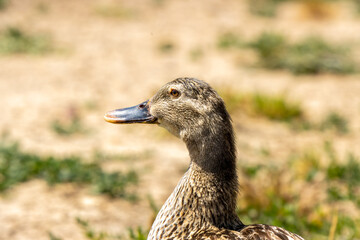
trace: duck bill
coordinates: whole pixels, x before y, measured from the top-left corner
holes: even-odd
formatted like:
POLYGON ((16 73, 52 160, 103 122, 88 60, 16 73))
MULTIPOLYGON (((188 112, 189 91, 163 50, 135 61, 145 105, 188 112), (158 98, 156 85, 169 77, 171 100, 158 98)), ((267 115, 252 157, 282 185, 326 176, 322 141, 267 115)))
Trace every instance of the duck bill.
POLYGON ((150 114, 149 100, 146 101, 136 106, 121 109, 117 109, 112 111, 107 112, 104 116, 105 121, 112 123, 119 124, 140 123, 156 123, 158 119, 150 114))

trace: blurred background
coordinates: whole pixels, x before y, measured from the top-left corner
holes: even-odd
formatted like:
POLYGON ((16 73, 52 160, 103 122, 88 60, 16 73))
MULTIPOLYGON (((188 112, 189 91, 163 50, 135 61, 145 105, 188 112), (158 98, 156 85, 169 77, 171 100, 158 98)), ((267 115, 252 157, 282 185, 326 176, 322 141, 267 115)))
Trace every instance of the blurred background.
POLYGON ((195 77, 209 82, 223 97, 232 116, 236 134, 241 191, 238 204, 238 212, 244 223, 263 223, 281 226, 308 239, 360 239, 360 0, 210 0, 206 1, 154 0, 65 0, 61 1, 41 0, 0 0, 0 97, 1 107, 0 130, 0 239, 49 239, 53 240, 84 239, 145 239, 154 217, 188 166, 188 153, 183 143, 159 127, 144 125, 115 126, 103 121, 103 114, 108 110, 135 105, 149 98, 165 83, 179 77, 195 77))

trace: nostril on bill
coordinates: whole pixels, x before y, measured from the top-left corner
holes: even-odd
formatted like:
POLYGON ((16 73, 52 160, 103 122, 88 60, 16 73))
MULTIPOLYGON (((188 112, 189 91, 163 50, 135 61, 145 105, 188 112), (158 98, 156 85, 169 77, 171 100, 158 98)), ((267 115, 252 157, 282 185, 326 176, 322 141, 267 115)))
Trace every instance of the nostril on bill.
POLYGON ((148 101, 144 102, 139 105, 140 110, 141 109, 145 108, 148 102, 148 101))

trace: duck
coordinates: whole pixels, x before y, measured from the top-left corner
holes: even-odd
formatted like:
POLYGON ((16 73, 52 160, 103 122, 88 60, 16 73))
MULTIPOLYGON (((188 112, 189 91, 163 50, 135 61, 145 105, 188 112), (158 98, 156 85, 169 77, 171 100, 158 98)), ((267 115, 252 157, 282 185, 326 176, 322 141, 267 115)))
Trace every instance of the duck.
POLYGON ((213 239, 226 240, 305 240, 300 236, 279 227, 262 224, 244 224, 236 213, 237 199, 239 188, 236 166, 236 152, 234 131, 232 125, 232 121, 224 102, 217 92, 206 82, 193 78, 178 78, 162 86, 153 97, 135 106, 113 110, 106 113, 103 118, 108 122, 118 124, 140 123, 157 125, 166 129, 185 143, 189 153, 190 159, 189 167, 157 215, 148 235, 147 240, 180 239, 207 240, 213 239))

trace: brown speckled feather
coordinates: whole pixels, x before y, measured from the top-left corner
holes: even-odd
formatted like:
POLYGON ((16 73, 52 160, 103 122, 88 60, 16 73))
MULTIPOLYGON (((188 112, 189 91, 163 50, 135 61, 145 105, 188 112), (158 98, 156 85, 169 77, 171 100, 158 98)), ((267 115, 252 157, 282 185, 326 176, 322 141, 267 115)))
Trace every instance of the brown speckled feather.
POLYGON ((163 206, 158 215, 149 234, 148 239, 189 239, 204 240, 208 239, 231 240, 304 240, 300 236, 278 227, 261 224, 245 225, 240 221, 235 213, 235 203, 229 200, 234 200, 231 187, 234 183, 219 181, 216 176, 203 171, 196 164, 191 164, 189 169, 180 181, 174 191, 163 206))
POLYGON ((258 240, 302 240, 304 239, 297 235, 280 228, 272 226, 260 224, 250 225, 245 227, 240 231, 233 231, 225 229, 217 229, 213 231, 207 231, 199 234, 192 239, 201 240, 258 240))
POLYGON ((278 227, 261 224, 256 224, 252 225, 249 225, 242 229, 239 233, 239 237, 238 239, 261 240, 266 240, 270 239, 277 240, 302 240, 304 239, 296 234, 295 234, 278 227))

